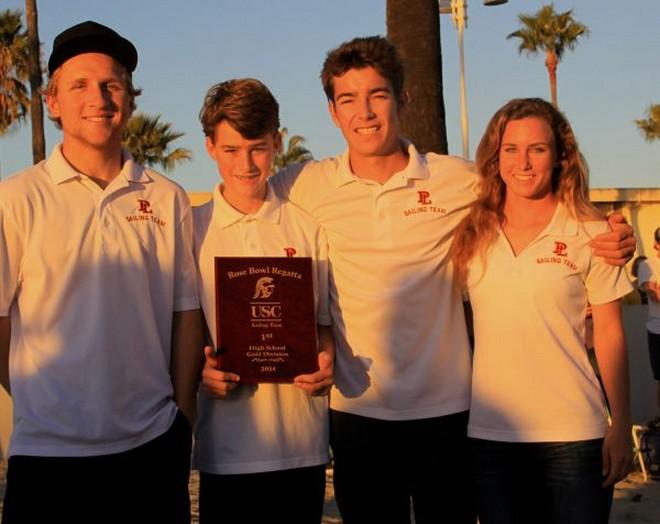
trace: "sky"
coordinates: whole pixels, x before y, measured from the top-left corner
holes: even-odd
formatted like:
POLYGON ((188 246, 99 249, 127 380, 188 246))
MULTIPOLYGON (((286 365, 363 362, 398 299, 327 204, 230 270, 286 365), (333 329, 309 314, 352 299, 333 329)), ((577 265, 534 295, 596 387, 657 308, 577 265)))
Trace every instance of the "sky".
MULTIPOLYGON (((198 115, 206 89, 215 83, 236 77, 255 77, 265 82, 279 101, 281 122, 293 134, 302 135, 315 158, 341 154, 346 146, 330 119, 318 75, 327 51, 354 37, 386 33, 384 0, 144 0, 39 0, 39 28, 45 62, 50 54, 54 37, 65 28, 89 19, 108 25, 133 42, 139 51, 139 61, 133 82, 144 91, 137 101, 139 111, 160 115, 185 135, 175 145, 192 149, 193 159, 167 174, 189 191, 209 191, 219 180, 216 168, 206 154, 198 115)), ((590 35, 580 41, 574 52, 567 52, 558 69, 558 104, 571 122, 590 167, 592 187, 660 187, 660 141, 647 143, 633 121, 643 117, 650 103, 660 103, 660 0, 554 0, 556 11, 573 9, 575 18, 590 27, 590 35)), ((535 13, 545 2, 538 0, 513 0, 496 7, 486 7, 481 0, 470 0, 465 38, 465 59, 471 151, 472 155, 490 116, 510 98, 534 96, 549 98, 548 80, 543 56, 529 57, 518 53, 516 40, 506 40, 506 35, 519 28, 518 13, 535 13)), ((450 154, 462 155, 459 102, 459 70, 456 32, 448 15, 441 15, 441 34, 445 101, 450 154)), ((4 177, 29 165, 32 161, 29 123, 0 138, 0 174, 4 177)), ((49 120, 46 124, 47 155, 60 139, 60 134, 49 120)), ((0 0, 0 9, 24 9, 24 0, 0 0)))

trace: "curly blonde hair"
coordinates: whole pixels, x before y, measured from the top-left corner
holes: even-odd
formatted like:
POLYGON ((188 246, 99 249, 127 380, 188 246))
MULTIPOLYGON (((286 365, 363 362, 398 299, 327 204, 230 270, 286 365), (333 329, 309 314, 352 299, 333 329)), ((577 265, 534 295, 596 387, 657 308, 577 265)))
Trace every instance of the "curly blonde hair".
POLYGON ((579 220, 600 220, 604 216, 589 202, 588 189, 588 167, 580 151, 573 131, 568 121, 556 107, 544 100, 537 98, 512 99, 497 111, 489 122, 476 152, 476 163, 481 179, 479 183, 477 199, 469 213, 458 226, 452 243, 450 255, 454 265, 456 281, 463 286, 466 282, 468 263, 478 254, 486 266, 486 253, 497 237, 499 224, 504 220, 503 212, 506 188, 499 171, 499 156, 502 137, 509 121, 527 118, 539 118, 547 122, 553 133, 555 151, 558 164, 553 173, 552 190, 557 199, 566 206, 573 217, 579 220))

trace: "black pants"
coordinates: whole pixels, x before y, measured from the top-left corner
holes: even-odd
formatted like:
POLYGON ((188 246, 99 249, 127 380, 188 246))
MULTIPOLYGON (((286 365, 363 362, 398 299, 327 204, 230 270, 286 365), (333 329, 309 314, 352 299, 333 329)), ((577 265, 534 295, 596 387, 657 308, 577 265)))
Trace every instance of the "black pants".
POLYGON ((11 456, 8 463, 7 483, 1 524, 78 523, 157 523, 186 524, 190 522, 190 505, 188 489, 191 443, 191 429, 187 420, 180 412, 168 431, 150 442, 131 450, 117 454, 87 457, 55 457, 11 456))
POLYGON ((266 523, 307 524, 320 523, 322 518, 325 487, 325 465, 261 473, 226 475, 219 475, 200 472, 200 497, 199 502, 200 524, 266 523))
POLYGON ((410 502, 412 502, 416 524, 474 524, 476 520, 473 502, 466 433, 468 412, 433 418, 407 421, 385 421, 331 410, 331 442, 334 459, 334 480, 336 501, 345 524, 385 523, 406 524, 410 523, 410 502))

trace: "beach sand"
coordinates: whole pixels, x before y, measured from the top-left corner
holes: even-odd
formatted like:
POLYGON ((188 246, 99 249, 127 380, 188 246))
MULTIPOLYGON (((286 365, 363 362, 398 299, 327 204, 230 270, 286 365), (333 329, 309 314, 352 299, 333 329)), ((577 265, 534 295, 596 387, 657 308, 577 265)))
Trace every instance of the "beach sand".
MULTIPOLYGON (((656 481, 644 482, 641 472, 635 471, 630 474, 628 478, 618 484, 615 491, 612 515, 610 519, 610 524, 642 523, 647 524, 660 524, 660 482, 656 481)), ((342 522, 334 500, 332 485, 332 471, 328 470, 326 493, 326 501, 323 519, 323 524, 338 524, 342 522)), ((191 477, 190 488, 193 518, 192 523, 197 524, 198 476, 194 471, 191 477)), ((6 463, 0 460, 0 511, 4 496, 6 463)))
POLYGON ((612 514, 610 520, 610 524, 637 523, 647 523, 660 524, 660 481, 651 480, 644 482, 641 471, 634 471, 625 479, 617 484, 615 490, 612 514))

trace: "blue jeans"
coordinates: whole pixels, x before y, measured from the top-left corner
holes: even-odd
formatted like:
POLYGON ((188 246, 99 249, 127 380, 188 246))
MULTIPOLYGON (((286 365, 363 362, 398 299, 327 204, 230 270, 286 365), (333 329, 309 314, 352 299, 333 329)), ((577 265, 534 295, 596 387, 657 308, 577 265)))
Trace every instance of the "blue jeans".
POLYGON ((480 524, 607 524, 611 505, 613 488, 602 488, 602 439, 572 442, 526 443, 500 442, 470 438, 471 444, 477 504, 480 524))

